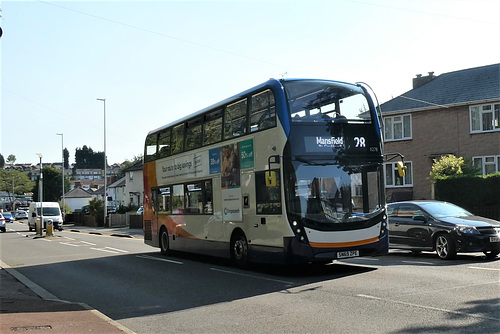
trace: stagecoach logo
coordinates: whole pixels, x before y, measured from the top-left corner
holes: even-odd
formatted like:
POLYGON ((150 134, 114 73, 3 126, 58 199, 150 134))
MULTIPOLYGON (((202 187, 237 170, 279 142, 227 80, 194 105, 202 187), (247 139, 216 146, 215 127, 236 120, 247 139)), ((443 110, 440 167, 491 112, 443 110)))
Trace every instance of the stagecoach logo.
POLYGON ((239 214, 240 212, 240 210, 238 209, 234 209, 224 208, 224 214, 226 215, 235 214, 239 214))
POLYGON ((318 147, 323 148, 336 148, 343 147, 344 143, 343 141, 343 137, 332 137, 328 138, 320 137, 316 137, 316 143, 318 147))

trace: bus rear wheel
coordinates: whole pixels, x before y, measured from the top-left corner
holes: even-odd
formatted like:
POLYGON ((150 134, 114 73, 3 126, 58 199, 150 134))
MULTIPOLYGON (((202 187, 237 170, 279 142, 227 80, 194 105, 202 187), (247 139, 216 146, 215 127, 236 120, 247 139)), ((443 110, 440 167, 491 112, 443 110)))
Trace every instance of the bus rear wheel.
POLYGON ((243 232, 239 232, 234 235, 231 240, 230 246, 231 258, 234 264, 239 267, 246 267, 248 260, 248 243, 246 238, 243 232))
POLYGON ((167 255, 169 252, 169 238, 167 229, 163 227, 160 232, 159 241, 161 253, 163 255, 167 255))

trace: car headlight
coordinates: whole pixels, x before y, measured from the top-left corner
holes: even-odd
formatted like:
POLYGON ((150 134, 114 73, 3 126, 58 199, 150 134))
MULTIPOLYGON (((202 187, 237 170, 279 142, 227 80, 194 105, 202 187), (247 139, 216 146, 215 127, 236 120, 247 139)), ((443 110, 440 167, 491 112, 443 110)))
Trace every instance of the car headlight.
POLYGON ((460 233, 467 234, 480 234, 480 233, 475 227, 471 226, 466 226, 458 225, 457 228, 460 233))

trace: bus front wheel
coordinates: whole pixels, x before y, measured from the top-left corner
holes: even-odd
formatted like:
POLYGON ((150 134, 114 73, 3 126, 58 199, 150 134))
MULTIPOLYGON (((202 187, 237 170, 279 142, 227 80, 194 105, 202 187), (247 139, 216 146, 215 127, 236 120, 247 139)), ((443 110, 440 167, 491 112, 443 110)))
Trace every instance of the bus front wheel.
POLYGON ((159 240, 160 246, 161 254, 166 255, 169 253, 169 239, 168 232, 166 228, 162 228, 160 232, 159 240))
POLYGON ((243 232, 238 232, 232 237, 231 242, 231 258, 234 264, 239 267, 244 267, 247 265, 248 257, 248 243, 246 238, 243 232))

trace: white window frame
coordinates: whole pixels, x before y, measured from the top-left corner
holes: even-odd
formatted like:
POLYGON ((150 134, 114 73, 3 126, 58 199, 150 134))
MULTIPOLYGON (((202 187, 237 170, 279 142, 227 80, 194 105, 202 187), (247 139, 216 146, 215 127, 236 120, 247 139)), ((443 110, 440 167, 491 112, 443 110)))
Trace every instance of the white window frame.
POLYGON ((386 188, 396 188, 413 187, 413 165, 411 161, 405 161, 406 170, 407 176, 402 178, 402 184, 395 184, 396 175, 398 174, 397 163, 399 162, 392 162, 384 163, 384 183, 386 188), (388 184, 386 175, 388 167, 390 168, 392 177, 392 184, 388 184), (409 183, 407 183, 407 178, 410 178, 409 183))
POLYGON ((383 117, 384 125, 384 142, 398 141, 407 140, 412 140, 412 119, 411 114, 403 114, 401 115, 389 116, 383 117), (401 124, 401 138, 395 138, 395 124, 401 124), (386 136, 386 131, 388 131, 386 124, 389 119, 391 123, 390 135, 386 136), (410 134, 405 136, 405 120, 408 120, 408 125, 410 134))
POLYGON ((500 131, 500 102, 498 103, 494 103, 478 105, 470 106, 469 111, 470 133, 479 133, 500 131), (485 127, 484 117, 489 115, 491 118, 491 129, 484 129, 485 127), (473 113, 477 113, 477 120, 479 123, 479 128, 473 128, 473 113))
POLYGON ((481 175, 485 175, 494 174, 500 172, 500 155, 493 155, 489 156, 476 156, 472 157, 473 165, 477 166, 479 160, 481 164, 479 167, 480 167, 481 175), (486 174, 486 167, 489 166, 494 166, 494 171, 495 172, 486 174))

